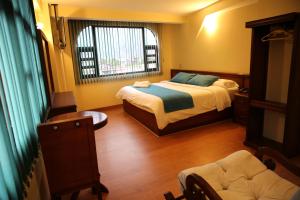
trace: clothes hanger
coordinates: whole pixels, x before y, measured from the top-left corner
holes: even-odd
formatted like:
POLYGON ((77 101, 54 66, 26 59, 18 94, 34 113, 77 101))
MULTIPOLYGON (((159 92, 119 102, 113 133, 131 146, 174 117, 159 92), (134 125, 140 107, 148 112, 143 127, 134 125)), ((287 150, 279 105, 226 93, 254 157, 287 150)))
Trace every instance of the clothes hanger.
POLYGON ((293 38, 293 32, 292 30, 286 31, 286 30, 282 28, 278 28, 276 29, 275 29, 268 34, 262 37, 261 40, 263 42, 278 40, 282 40, 291 39, 293 38))

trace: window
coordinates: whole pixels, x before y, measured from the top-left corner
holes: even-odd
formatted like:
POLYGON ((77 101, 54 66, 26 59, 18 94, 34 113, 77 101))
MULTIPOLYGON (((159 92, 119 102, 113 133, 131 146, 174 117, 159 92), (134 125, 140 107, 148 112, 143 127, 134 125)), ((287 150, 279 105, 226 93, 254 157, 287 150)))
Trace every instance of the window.
POLYGON ((144 24, 139 23, 103 22, 97 24, 93 21, 85 21, 83 28, 79 28, 78 23, 84 23, 78 20, 69 20, 69 26, 71 37, 73 52, 73 61, 76 68, 74 71, 78 71, 78 73, 80 80, 107 77, 122 77, 133 74, 142 74, 154 72, 159 72, 159 47, 157 34, 150 28, 149 28, 144 24))

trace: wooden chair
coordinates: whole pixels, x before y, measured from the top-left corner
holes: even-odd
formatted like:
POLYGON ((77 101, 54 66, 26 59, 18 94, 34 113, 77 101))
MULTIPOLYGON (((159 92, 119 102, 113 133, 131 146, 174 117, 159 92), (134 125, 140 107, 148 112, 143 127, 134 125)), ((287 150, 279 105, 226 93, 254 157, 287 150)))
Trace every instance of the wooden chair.
MULTIPOLYGON (((246 154, 243 165, 250 172, 245 174, 251 174, 251 168, 255 168, 259 170, 253 173, 253 176, 247 178, 247 175, 245 179, 238 183, 238 190, 237 195, 243 191, 243 182, 246 183, 245 186, 249 186, 247 181, 253 181, 250 184, 256 188, 265 187, 262 189, 266 192, 266 188, 273 184, 275 179, 277 184, 281 184, 276 189, 275 194, 269 191, 268 195, 274 198, 277 195, 287 195, 282 198, 277 199, 286 199, 300 200, 300 192, 299 187, 288 181, 278 176, 269 170, 275 170, 276 165, 273 159, 280 163, 288 170, 300 178, 300 168, 294 164, 277 152, 267 147, 260 147, 253 158, 252 158, 246 154), (258 181, 256 180, 263 180, 261 184, 255 185, 258 181), (268 174, 265 178, 262 174, 262 172, 268 174), (265 155, 267 155, 268 159, 264 159, 265 155), (262 163, 267 167, 262 167, 262 163), (258 178, 254 177, 256 176, 261 176, 258 178), (269 180, 270 184, 267 184, 269 180)), ((234 155, 232 154, 224 159, 204 166, 205 169, 201 169, 201 167, 193 168, 179 172, 179 179, 181 179, 181 184, 183 192, 183 195, 176 197, 170 192, 165 193, 164 196, 166 200, 180 200, 184 199, 191 200, 214 200, 243 199, 236 196, 233 198, 232 194, 236 191, 230 191, 230 180, 225 187, 220 189, 218 186, 218 180, 211 178, 211 175, 208 176, 204 173, 212 173, 217 170, 211 169, 219 165, 225 171, 221 173, 230 173, 225 170, 230 170, 228 164, 230 161, 239 160, 238 155, 234 155), (182 184, 182 177, 185 176, 185 185, 182 184), (203 177, 210 177, 208 181, 203 177), (230 194, 228 196, 227 189, 230 194), (212 186, 208 183, 212 183, 212 186)), ((256 195, 254 199, 258 199, 258 194, 248 194, 251 195, 256 195)), ((241 151, 241 155, 244 154, 246 153, 241 151)), ((241 166, 237 166, 236 170, 241 166)), ((240 178, 244 178, 242 174, 240 178)), ((240 153, 233 153, 238 154, 240 153)))
POLYGON ((39 138, 44 160, 52 199, 60 199, 62 194, 73 193, 70 199, 77 199, 80 190, 91 187, 98 195, 98 199, 102 200, 102 192, 108 192, 107 188, 100 183, 100 175, 98 169, 96 150, 94 131, 92 117, 85 117, 81 118, 77 118, 40 124, 38 127, 39 138))

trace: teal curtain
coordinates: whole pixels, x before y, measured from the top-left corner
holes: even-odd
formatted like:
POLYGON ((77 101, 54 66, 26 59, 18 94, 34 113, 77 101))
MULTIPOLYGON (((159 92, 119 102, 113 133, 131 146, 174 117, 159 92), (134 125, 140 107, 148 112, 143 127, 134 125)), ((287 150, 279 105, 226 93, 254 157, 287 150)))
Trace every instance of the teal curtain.
POLYGON ((34 14, 31 0, 1 0, 0 7, 0 90, 0 96, 1 100, 0 105, 0 181, 0 199, 22 199, 24 196, 25 187, 28 182, 34 160, 38 154, 38 147, 37 126, 42 120, 48 104, 45 92, 45 88, 38 48, 34 14))

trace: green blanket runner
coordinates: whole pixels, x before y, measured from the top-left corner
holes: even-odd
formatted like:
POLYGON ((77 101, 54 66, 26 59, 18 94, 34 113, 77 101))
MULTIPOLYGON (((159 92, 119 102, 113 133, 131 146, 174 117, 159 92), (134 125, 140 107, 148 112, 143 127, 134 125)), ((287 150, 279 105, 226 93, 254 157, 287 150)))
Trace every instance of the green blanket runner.
POLYGON ((148 94, 154 95, 161 98, 163 102, 164 106, 164 111, 167 113, 185 109, 193 108, 194 106, 193 100, 191 95, 187 93, 175 90, 162 87, 155 85, 150 85, 149 87, 145 88, 141 88, 133 87, 137 90, 148 94))

